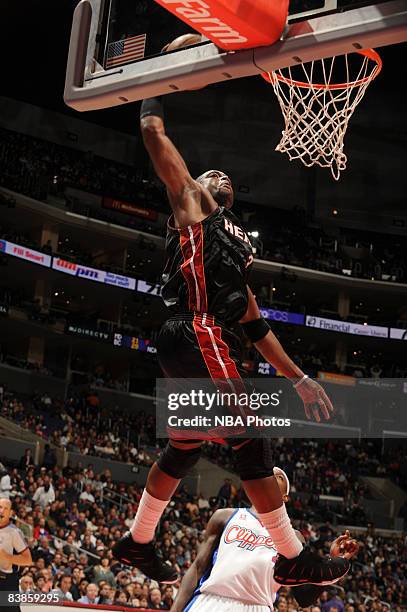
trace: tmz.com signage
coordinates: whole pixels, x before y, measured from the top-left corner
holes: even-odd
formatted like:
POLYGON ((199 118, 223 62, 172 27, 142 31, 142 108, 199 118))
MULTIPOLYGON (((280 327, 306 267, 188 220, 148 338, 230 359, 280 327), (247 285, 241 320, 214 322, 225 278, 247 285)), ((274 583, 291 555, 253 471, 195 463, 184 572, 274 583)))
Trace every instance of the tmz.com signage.
POLYGON ((89 267, 72 262, 67 261, 60 258, 54 258, 52 264, 52 268, 57 271, 65 273, 74 276, 101 283, 128 289, 135 290, 136 284, 136 280, 133 278, 89 267))

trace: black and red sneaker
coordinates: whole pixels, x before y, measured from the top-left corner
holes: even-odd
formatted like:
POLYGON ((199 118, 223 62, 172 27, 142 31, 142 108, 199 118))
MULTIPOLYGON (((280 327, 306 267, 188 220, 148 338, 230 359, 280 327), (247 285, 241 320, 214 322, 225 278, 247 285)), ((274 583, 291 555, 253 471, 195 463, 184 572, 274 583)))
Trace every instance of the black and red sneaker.
POLYGON ((274 570, 274 580, 281 585, 286 586, 297 586, 305 584, 311 584, 323 586, 336 583, 348 573, 351 566, 350 561, 341 557, 320 556, 307 550, 303 550, 300 555, 292 559, 286 559, 283 555, 278 555, 274 570))
POLYGON ((123 564, 136 567, 149 578, 161 583, 172 584, 178 580, 178 573, 172 566, 167 564, 160 559, 152 542, 141 544, 134 541, 130 532, 126 532, 124 536, 113 546, 112 551, 114 557, 123 564))

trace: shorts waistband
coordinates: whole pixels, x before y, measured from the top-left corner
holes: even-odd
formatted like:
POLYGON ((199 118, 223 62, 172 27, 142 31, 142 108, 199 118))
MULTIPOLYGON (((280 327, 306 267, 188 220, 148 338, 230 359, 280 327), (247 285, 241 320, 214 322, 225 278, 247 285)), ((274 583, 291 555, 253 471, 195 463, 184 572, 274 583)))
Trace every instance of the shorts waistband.
POLYGON ((228 326, 226 323, 217 317, 215 317, 209 313, 198 313, 190 312, 189 311, 176 313, 171 315, 168 320, 171 321, 177 320, 180 321, 187 321, 191 322, 195 320, 211 327, 214 326, 219 326, 223 328, 227 328, 228 326))

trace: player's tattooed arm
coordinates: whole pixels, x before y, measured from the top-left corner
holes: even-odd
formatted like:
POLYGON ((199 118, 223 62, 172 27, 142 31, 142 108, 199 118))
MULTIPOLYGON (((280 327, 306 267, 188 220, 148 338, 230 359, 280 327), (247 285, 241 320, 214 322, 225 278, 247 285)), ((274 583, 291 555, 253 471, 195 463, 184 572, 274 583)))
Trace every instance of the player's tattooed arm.
POLYGON ((166 186, 172 207, 176 209, 189 207, 200 209, 201 194, 201 190, 198 184, 191 176, 184 160, 176 147, 166 133, 163 118, 155 114, 148 114, 143 116, 143 108, 140 123, 144 144, 148 152, 156 172, 158 176, 166 186))
MULTIPOLYGON (((143 140, 152 162, 156 173, 165 185, 175 220, 180 228, 203 220, 217 205, 197 181, 193 179, 182 156, 166 133, 164 118, 164 112, 161 97, 148 99, 143 101, 140 114, 140 124, 143 140)), ((191 34, 179 37, 167 45, 162 51, 170 51, 197 43, 202 39, 200 35, 191 34)))
POLYGON ((205 538, 200 547, 196 558, 184 576, 175 600, 170 612, 182 612, 185 608, 192 597, 194 592, 198 585, 200 580, 210 566, 212 556, 219 543, 220 537, 227 522, 233 513, 234 509, 222 509, 215 512, 209 521, 205 533, 205 538))

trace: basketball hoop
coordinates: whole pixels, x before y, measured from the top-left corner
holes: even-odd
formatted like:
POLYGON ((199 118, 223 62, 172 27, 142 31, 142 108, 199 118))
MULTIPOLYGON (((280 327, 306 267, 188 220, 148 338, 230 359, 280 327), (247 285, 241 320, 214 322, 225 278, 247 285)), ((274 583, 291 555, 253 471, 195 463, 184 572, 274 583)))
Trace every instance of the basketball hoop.
POLYGON ((343 151, 344 139, 350 118, 364 95, 369 84, 381 71, 382 61, 378 53, 373 48, 339 56, 317 60, 262 74, 263 78, 271 84, 278 99, 285 121, 285 125, 280 143, 276 146, 276 150, 289 155, 290 160, 299 159, 308 167, 316 164, 322 167, 329 167, 335 180, 339 179, 341 171, 346 170, 347 156, 343 151))

